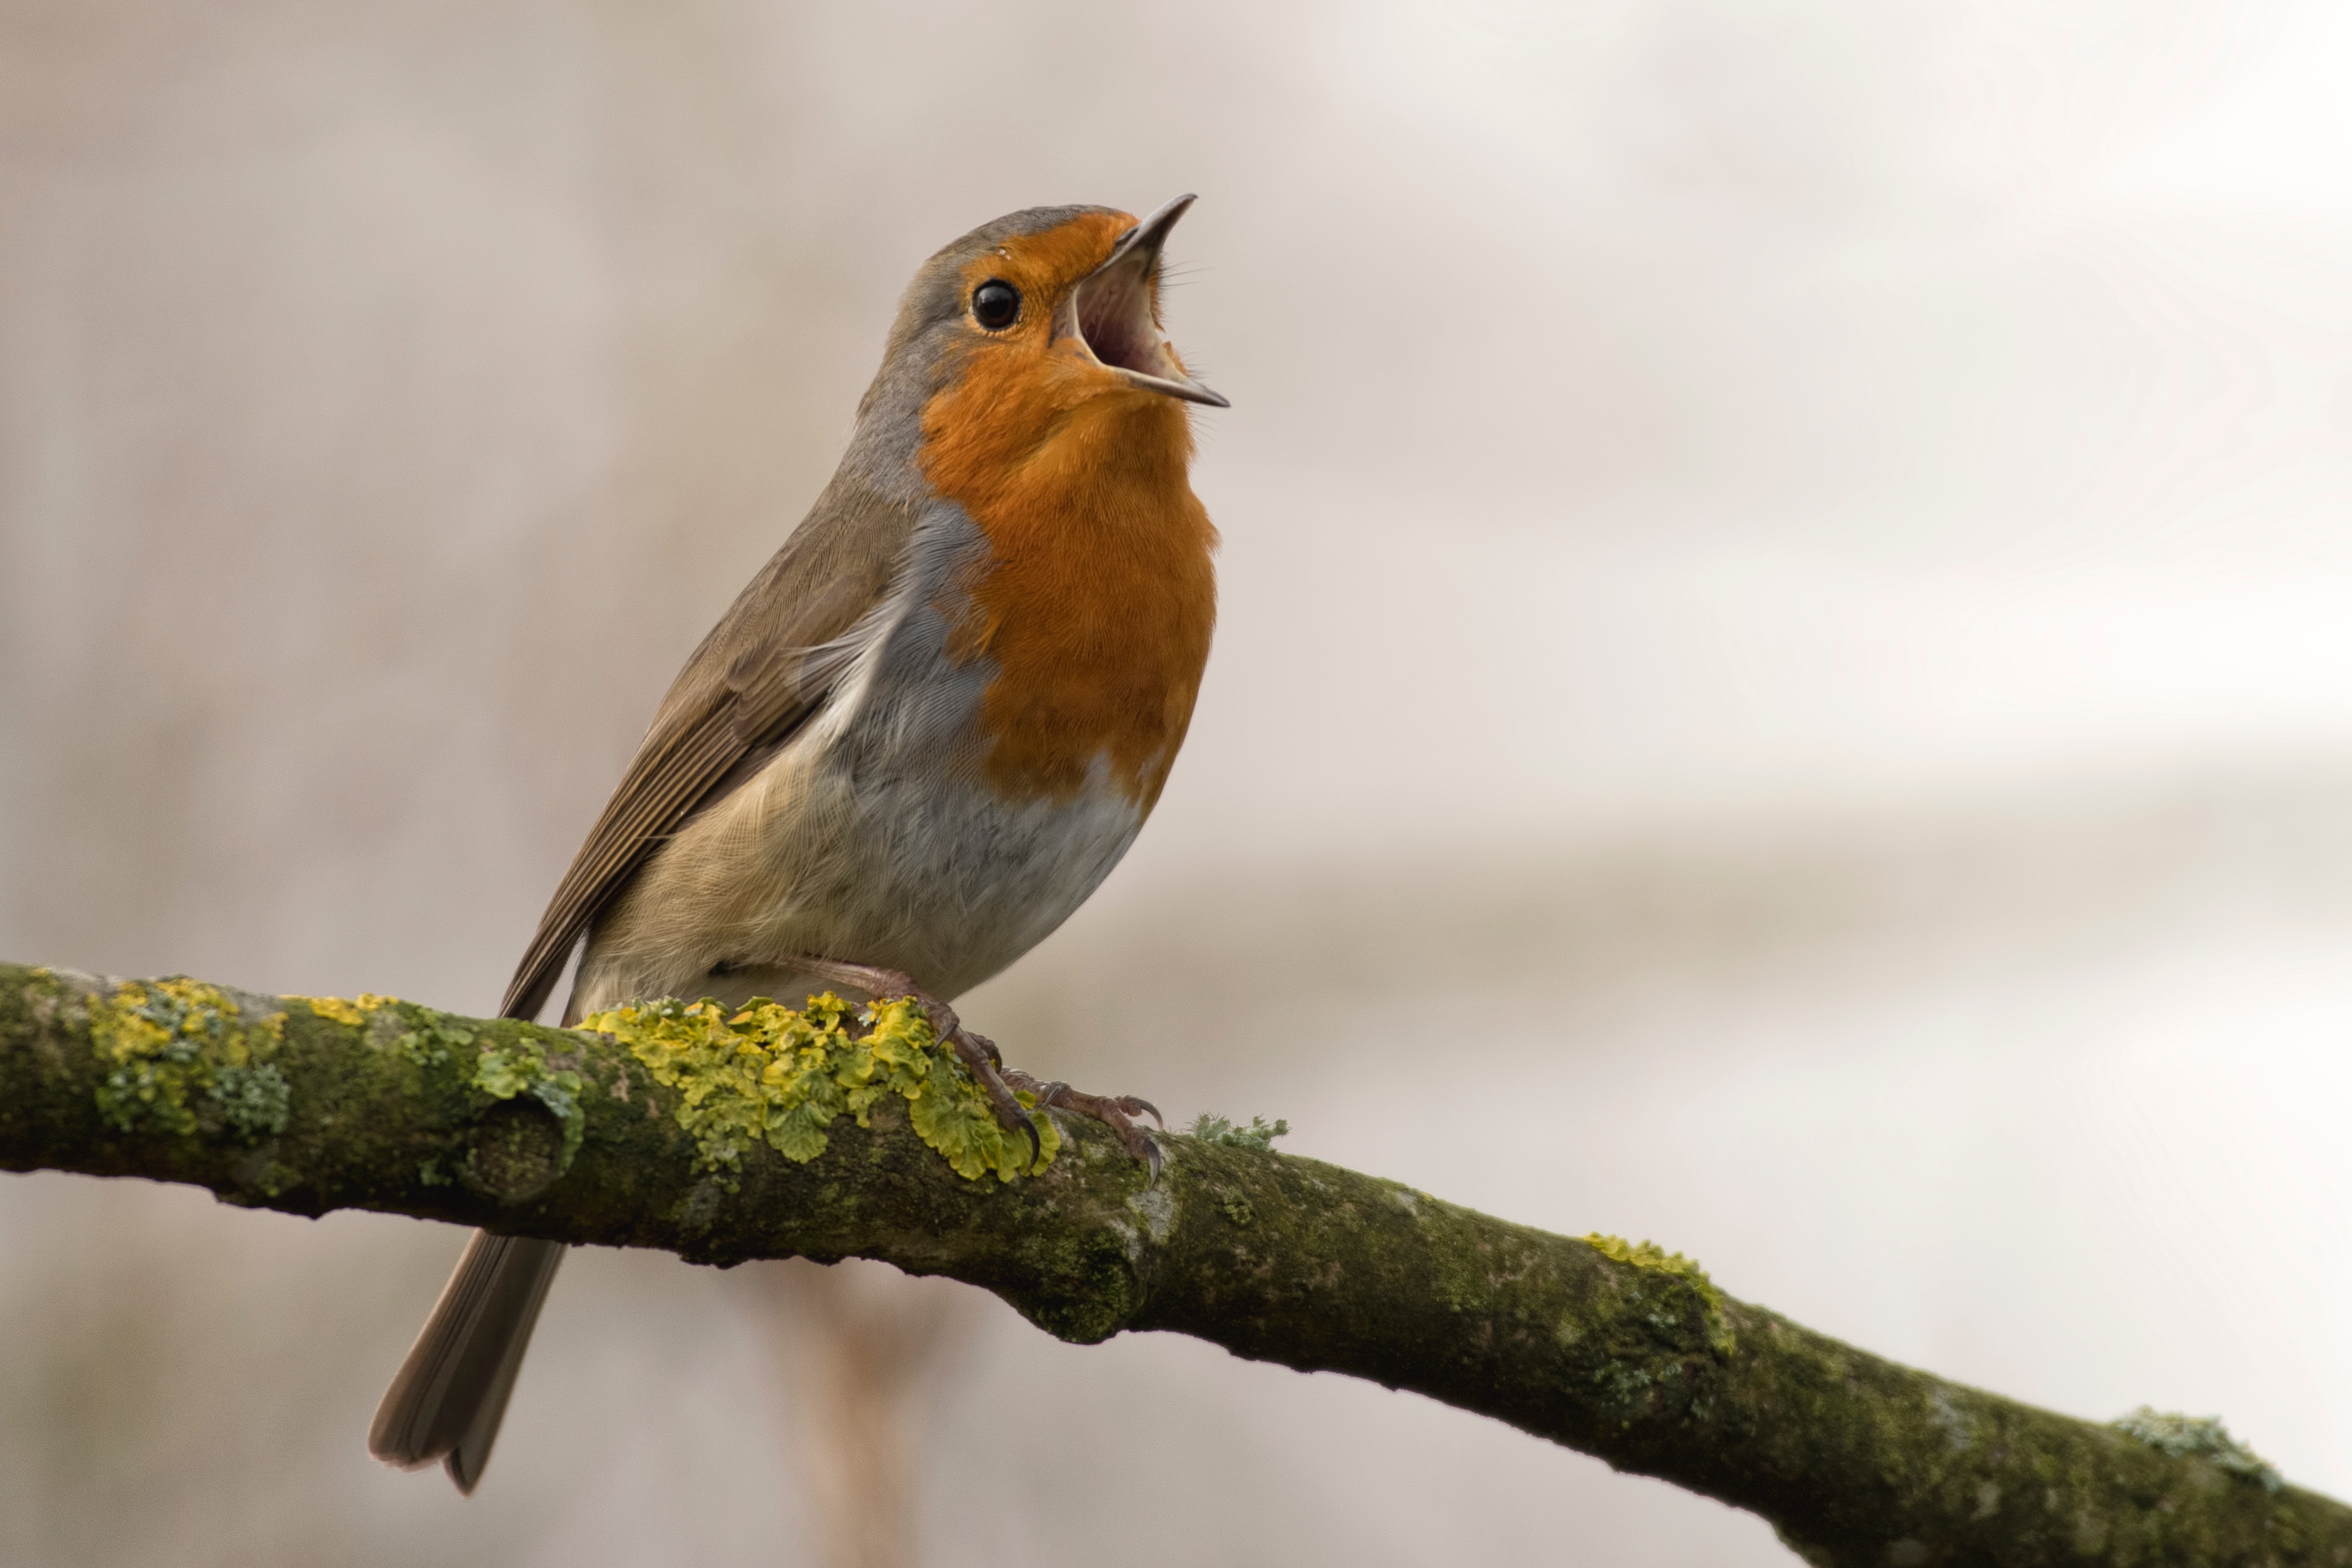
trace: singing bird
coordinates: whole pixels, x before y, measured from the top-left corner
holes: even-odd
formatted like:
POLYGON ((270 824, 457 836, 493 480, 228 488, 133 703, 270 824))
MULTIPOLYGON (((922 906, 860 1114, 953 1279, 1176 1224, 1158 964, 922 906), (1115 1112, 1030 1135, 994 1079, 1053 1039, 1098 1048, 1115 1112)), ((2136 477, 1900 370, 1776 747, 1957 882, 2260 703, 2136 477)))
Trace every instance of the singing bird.
MULTIPOLYGON (((504 1016, 536 1018, 577 951, 565 1022, 640 998, 796 998, 825 988, 863 998, 911 995, 986 1089, 1005 1125, 1035 1136, 1005 1081, 1111 1125, 1135 1156, 1158 1162, 1136 1099, 1089 1095, 1003 1070, 992 1045, 961 1025, 949 1001, 1003 968, 1063 924, 1122 857, 1157 801, 1192 716, 1214 623, 1213 527, 1190 486, 1191 404, 1227 405, 1189 374, 1160 325, 1161 251, 1190 195, 1142 219, 1091 205, 1029 209, 988 223, 932 256, 908 289, 840 465, 811 510, 689 658, 546 911, 505 995, 504 1016)), ((477 1232, 376 1414, 369 1447, 384 1462, 414 1469, 440 1459, 462 1492, 480 1479, 562 1244, 477 1232)))

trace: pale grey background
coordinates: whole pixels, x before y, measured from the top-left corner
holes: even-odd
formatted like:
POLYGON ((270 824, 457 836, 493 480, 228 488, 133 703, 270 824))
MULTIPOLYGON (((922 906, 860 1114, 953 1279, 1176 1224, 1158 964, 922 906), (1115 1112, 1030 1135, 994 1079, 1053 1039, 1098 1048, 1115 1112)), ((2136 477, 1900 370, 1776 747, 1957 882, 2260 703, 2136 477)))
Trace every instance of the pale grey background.
MULTIPOLYGON (((1651 1237, 1703 1259, 1724 1286, 1884 1353, 2090 1417, 2155 1405, 2217 1414, 2295 1480, 2352 1496, 2352 1158, 2342 1137, 2352 1066, 2352 24, 2322 0, 1810 0, 824 6, 480 0, 390 5, 0 0, 0 954, 484 1009, 675 666, 823 482, 906 276, 940 242, 1017 205, 1202 195, 1177 238, 1176 340, 1234 409, 1202 419, 1196 485, 1224 532, 1223 624, 1193 737, 1152 827, 1095 904, 970 1009, 1020 1059, 1168 1105, 1289 1117, 1293 1145, 1547 1227, 1651 1237)), ((461 1238, 402 1219, 237 1215, 193 1193, 43 1176, 0 1179, 0 1558, 13 1564, 814 1563, 809 1434, 759 1277, 593 1252, 568 1268, 481 1495, 371 1464, 364 1422, 461 1238)), ((992 1303, 923 1372, 910 1406, 925 1560, 1170 1563, 1785 1563, 1760 1523, 1408 1396, 1242 1364, 1189 1341, 1058 1347, 992 1303)))

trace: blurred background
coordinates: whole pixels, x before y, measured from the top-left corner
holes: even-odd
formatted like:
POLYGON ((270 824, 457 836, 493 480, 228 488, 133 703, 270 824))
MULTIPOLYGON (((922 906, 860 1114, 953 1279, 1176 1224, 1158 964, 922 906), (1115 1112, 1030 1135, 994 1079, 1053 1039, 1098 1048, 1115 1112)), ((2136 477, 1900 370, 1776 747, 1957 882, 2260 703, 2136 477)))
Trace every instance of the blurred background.
MULTIPOLYGON (((827 476, 904 281, 935 246, 1013 207, 1202 195, 1176 238, 1175 340, 1234 407, 1201 417, 1196 486, 1223 530, 1222 628, 1191 742, 1152 825, 1101 895, 967 1010, 1024 1065, 1195 1112, 1288 1118, 1287 1145, 1549 1228, 1652 1238, 1702 1259, 1725 1288, 1886 1354, 2074 1414, 2213 1413, 2297 1482, 2352 1497, 2352 17, 2320 0, 1372 0, 1318 5, 418 0, 407 5, 0 0, 0 955, 486 1010, 677 665, 827 476)), ((697 1270, 663 1255, 583 1251, 564 1271, 481 1494, 373 1465, 363 1429, 463 1237, 398 1218, 233 1213, 191 1189, 0 1176, 0 1559, 11 1564, 845 1563, 1790 1563, 1759 1521, 1420 1399, 1154 1336, 1066 1348, 977 1293, 874 1268, 697 1270)))

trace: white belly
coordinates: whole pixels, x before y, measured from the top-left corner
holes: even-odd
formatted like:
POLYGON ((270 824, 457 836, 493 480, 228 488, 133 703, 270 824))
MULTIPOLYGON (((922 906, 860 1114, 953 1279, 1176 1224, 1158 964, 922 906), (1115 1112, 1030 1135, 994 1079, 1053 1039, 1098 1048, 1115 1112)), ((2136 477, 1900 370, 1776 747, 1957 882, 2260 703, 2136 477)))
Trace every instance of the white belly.
POLYGON ((796 1004, 814 988, 789 963, 794 955, 896 968, 946 1000, 999 972, 1060 925, 1097 886, 1136 837, 1144 813, 1106 779, 1066 803, 1004 801, 968 769, 935 755, 916 768, 886 766, 810 735, 715 808, 694 819, 656 853, 594 928, 572 1004, 574 1015, 644 997, 710 995, 731 1004, 758 994, 796 1004))

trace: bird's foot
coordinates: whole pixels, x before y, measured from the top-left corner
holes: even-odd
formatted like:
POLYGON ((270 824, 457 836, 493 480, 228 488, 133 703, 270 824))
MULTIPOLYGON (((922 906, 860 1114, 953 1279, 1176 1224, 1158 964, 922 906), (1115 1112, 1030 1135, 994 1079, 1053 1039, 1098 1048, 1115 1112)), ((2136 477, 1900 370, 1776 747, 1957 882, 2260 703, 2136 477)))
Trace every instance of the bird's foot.
POLYGON ((1164 1129, 1164 1118, 1151 1103, 1133 1096, 1102 1096, 1078 1091, 1059 1081, 1041 1081, 1020 1070, 1007 1070, 1003 1076, 1015 1090, 1030 1092, 1040 1104, 1071 1111, 1107 1124, 1133 1158, 1147 1165, 1155 1182, 1162 1166, 1162 1154, 1155 1140, 1133 1118, 1148 1113, 1164 1129))
POLYGON ((954 1053, 982 1087, 1001 1126, 1026 1137, 1032 1168, 1043 1152, 1036 1128, 1005 1081, 1011 1076, 1028 1082, 1027 1075, 1003 1073, 1001 1053, 991 1040, 967 1029, 950 1005, 929 994, 903 971, 806 956, 795 956, 783 961, 805 973, 849 985, 875 998, 904 997, 911 998, 922 1010, 936 1034, 954 1053))
POLYGON ((907 996, 921 1008, 938 1037, 945 1042, 982 1086, 1000 1124, 1008 1131, 1018 1131, 1029 1140, 1032 1166, 1041 1154, 1037 1131, 1015 1094, 1028 1092, 1040 1105, 1066 1110, 1097 1120, 1110 1128, 1131 1156, 1147 1166, 1155 1181, 1164 1162, 1159 1145, 1133 1118, 1148 1114, 1164 1129, 1164 1117, 1151 1103, 1133 1096, 1104 1096, 1084 1092, 1058 1081, 1042 1081, 1021 1070, 1004 1068, 1000 1051, 991 1040, 965 1028, 950 1005, 929 994, 904 971, 795 955, 783 962, 807 974, 848 985, 877 998, 907 996))

